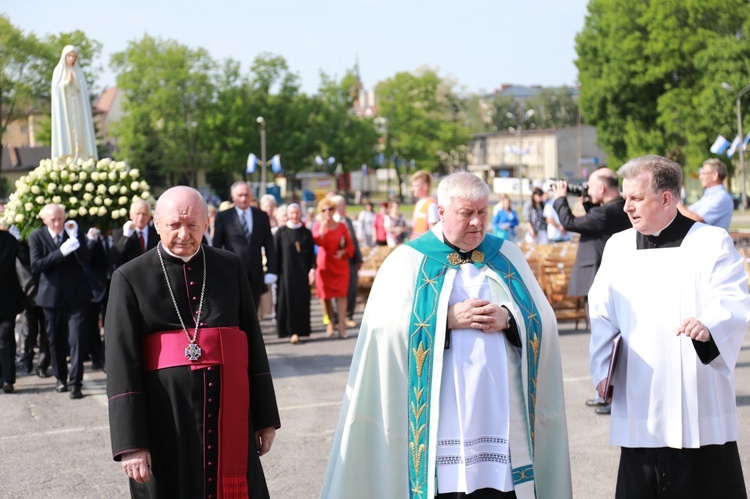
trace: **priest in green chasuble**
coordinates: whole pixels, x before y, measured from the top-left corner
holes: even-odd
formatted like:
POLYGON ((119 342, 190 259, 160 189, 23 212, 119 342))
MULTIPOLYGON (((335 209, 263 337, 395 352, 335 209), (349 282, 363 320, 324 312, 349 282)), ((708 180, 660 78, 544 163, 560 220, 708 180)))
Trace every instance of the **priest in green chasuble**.
POLYGON ((397 248, 380 267, 366 305, 322 494, 324 499, 499 498, 571 498, 572 494, 560 355, 555 316, 518 246, 485 233, 489 190, 487 183, 468 172, 459 172, 442 179, 437 191, 440 222, 421 237, 397 248))
POLYGON ((183 185, 167 190, 158 200, 153 221, 162 242, 155 248, 118 268, 113 275, 105 327, 110 429, 113 455, 128 476, 132 497, 179 497, 268 498, 268 493, 259 457, 269 451, 280 422, 268 361, 246 273, 236 254, 200 244, 208 224, 207 207, 199 192, 183 185))

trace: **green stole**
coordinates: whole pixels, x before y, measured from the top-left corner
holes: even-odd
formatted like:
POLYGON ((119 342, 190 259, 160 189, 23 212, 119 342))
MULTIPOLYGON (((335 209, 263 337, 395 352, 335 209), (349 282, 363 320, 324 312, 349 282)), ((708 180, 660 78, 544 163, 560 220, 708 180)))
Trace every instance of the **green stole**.
MULTIPOLYGON (((436 323, 443 318, 437 317, 439 295, 446 275, 450 268, 458 269, 458 254, 430 231, 407 244, 424 255, 416 283, 409 330, 408 382, 409 454, 409 478, 410 498, 426 499, 428 479, 428 464, 430 433, 429 422, 432 382, 433 370, 433 350, 444 346, 435 344, 436 323)), ((499 252, 504 240, 488 234, 473 253, 473 264, 479 267, 486 266, 497 274, 506 285, 513 301, 521 312, 526 331, 527 379, 526 407, 528 411, 529 432, 531 436, 531 453, 533 449, 535 417, 536 383, 542 327, 538 311, 523 280, 515 267, 506 256, 499 252)), ((526 465, 513 469, 513 481, 516 486, 534 479, 533 465, 526 465)))

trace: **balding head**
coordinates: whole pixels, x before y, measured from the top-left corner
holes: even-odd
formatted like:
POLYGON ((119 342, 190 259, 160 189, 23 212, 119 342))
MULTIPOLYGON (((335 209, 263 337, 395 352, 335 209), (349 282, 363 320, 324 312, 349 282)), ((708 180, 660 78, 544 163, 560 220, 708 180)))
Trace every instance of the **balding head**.
POLYGON ((619 197, 619 185, 617 176, 614 171, 604 167, 596 170, 589 176, 587 192, 593 204, 602 204, 618 197, 619 197))
POLYGON ((175 255, 185 257, 191 256, 198 250, 204 234, 208 226, 208 220, 207 205, 198 191, 188 186, 176 186, 165 191, 159 198, 157 202, 154 217, 154 224, 164 246, 175 255))

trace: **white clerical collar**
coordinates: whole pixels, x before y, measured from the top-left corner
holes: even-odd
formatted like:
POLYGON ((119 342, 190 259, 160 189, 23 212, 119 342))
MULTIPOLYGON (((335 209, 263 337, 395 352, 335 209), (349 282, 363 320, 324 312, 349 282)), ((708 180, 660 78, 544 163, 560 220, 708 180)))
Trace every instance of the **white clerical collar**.
POLYGON ((200 250, 200 245, 199 247, 191 256, 187 257, 179 256, 170 251, 166 246, 161 243, 160 244, 161 248, 170 256, 180 259, 184 262, 186 263, 192 259, 200 250))
POLYGON ((302 227, 303 224, 301 223, 293 224, 292 222, 288 221, 287 220, 286 225, 287 227, 291 229, 297 229, 301 227, 302 227))
POLYGON ((666 224, 663 228, 656 232, 652 234, 650 235, 654 237, 659 237, 662 231, 663 231, 673 223, 677 215, 677 211, 675 211, 675 213, 673 217, 670 221, 670 222, 666 224))

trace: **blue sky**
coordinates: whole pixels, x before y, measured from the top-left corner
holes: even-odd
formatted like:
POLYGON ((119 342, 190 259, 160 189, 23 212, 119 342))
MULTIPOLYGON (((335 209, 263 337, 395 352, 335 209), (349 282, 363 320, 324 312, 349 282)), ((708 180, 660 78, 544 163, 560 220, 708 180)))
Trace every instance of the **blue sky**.
POLYGON ((576 81, 574 38, 584 25, 587 0, 466 0, 459 2, 452 0, 383 0, 377 1, 345 0, 223 0, 201 1, 131 0, 127 1, 85 0, 13 0, 0 7, 14 26, 41 36, 80 29, 103 44, 101 65, 106 68, 97 81, 100 86, 113 86, 116 80, 108 67, 110 54, 124 50, 128 41, 140 39, 145 34, 178 41, 192 47, 203 47, 217 60, 229 57, 239 60, 245 73, 256 56, 264 51, 283 56, 292 71, 300 76, 303 90, 311 94, 318 88, 320 70, 339 77, 359 59, 360 71, 365 86, 369 88, 401 71, 412 71, 423 65, 438 69, 441 76, 453 78, 465 91, 490 91, 505 83, 552 86, 574 85, 576 81))

